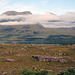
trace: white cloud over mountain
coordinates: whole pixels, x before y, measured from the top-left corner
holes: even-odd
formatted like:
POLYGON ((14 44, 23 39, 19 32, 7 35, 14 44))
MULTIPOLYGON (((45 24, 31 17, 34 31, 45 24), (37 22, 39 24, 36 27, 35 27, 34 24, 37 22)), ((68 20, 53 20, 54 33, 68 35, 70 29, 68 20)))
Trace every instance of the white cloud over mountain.
POLYGON ((75 27, 75 13, 69 13, 64 15, 58 16, 52 13, 48 13, 41 15, 42 14, 38 15, 14 15, 16 16, 10 15, 11 16, 7 15, 0 15, 0 25, 19 25, 32 24, 37 24, 38 23, 44 26, 45 27, 54 28, 58 28, 71 27, 75 27))
POLYGON ((75 22, 75 13, 70 12, 64 15, 61 15, 60 18, 65 21, 71 22, 75 22))

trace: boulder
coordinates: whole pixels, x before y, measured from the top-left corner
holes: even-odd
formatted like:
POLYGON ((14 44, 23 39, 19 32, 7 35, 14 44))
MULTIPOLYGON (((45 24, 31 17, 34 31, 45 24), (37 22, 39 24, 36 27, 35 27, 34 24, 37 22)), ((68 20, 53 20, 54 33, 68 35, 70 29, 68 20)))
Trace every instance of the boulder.
POLYGON ((63 62, 67 62, 69 61, 65 59, 61 59, 59 62, 65 63, 63 62))
POLYGON ((60 53, 57 55, 62 55, 63 56, 67 54, 63 53, 60 53))
POLYGON ((63 57, 51 56, 44 56, 36 55, 31 56, 39 61, 48 61, 59 62, 63 62, 61 63, 65 62, 68 62, 68 60, 61 58, 63 57))
POLYGON ((11 62, 15 61, 15 59, 4 59, 5 62, 11 62))
POLYGON ((0 75, 7 75, 7 72, 4 72, 0 75))

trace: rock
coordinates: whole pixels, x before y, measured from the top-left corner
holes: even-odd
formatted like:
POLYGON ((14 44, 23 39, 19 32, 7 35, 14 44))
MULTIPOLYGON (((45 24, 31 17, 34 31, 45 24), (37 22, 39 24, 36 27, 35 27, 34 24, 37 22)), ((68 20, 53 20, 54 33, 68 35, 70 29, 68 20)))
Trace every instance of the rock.
POLYGON ((74 58, 72 61, 75 62, 74 58))
POLYGON ((60 53, 57 55, 67 55, 64 53, 60 53))
POLYGON ((5 62, 11 62, 15 61, 15 59, 4 59, 5 62))
POLYGON ((58 61, 63 63, 65 62, 67 62, 69 61, 65 59, 62 59, 58 61))
POLYGON ((65 62, 68 62, 68 60, 61 58, 63 57, 51 56, 45 56, 35 55, 33 56, 31 56, 39 61, 48 61, 59 62, 63 62, 61 63, 65 62))
POLYGON ((39 49, 43 50, 46 50, 46 47, 42 47, 39 49))
POLYGON ((4 72, 0 75, 7 75, 7 72, 4 72))
POLYGON ((69 49, 74 50, 75 50, 75 47, 72 47, 69 49))
POLYGON ((7 51, 5 52, 0 53, 0 55, 5 55, 13 52, 11 51, 7 52, 9 51, 7 51))

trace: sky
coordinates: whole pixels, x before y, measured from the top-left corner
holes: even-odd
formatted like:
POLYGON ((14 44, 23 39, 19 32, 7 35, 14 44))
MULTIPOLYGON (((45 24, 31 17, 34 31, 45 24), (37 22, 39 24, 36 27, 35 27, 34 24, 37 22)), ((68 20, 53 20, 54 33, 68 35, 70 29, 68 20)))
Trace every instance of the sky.
POLYGON ((17 11, 21 12, 26 11, 30 11, 34 14, 43 14, 49 12, 59 15, 64 14, 68 12, 75 12, 75 0, 0 0, 0 14, 1 14, 6 11, 17 11))

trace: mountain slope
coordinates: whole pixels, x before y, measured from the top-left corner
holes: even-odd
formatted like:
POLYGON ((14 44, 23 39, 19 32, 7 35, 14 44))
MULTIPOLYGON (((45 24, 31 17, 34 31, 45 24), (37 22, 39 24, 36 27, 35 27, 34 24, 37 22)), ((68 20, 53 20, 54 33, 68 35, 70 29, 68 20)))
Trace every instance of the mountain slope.
MULTIPOLYGON (((20 25, 12 26, 14 25, 10 26, 0 26, 0 43, 23 43, 21 44, 26 43, 30 43, 28 44, 32 43, 36 44, 43 43, 41 44, 50 43, 49 41, 55 40, 60 39, 58 40, 62 39, 62 42, 64 39, 64 41, 68 39, 71 40, 73 40, 72 44, 73 42, 74 44, 75 39, 74 41, 75 31, 73 28, 68 28, 70 29, 66 28, 68 29, 58 29, 44 28, 42 25, 38 24, 33 24, 31 25, 20 25), (50 35, 57 35, 55 36, 51 36, 50 38, 50 35), (50 39, 52 37, 55 39, 50 39), (65 36, 65 35, 69 35, 70 36, 65 36), (61 37, 57 36, 60 35, 61 37), (64 38, 61 38, 62 36, 64 38)), ((50 42, 54 44, 55 43, 56 43, 56 41, 54 42, 50 42)), ((70 44, 70 41, 69 42, 70 44)))

